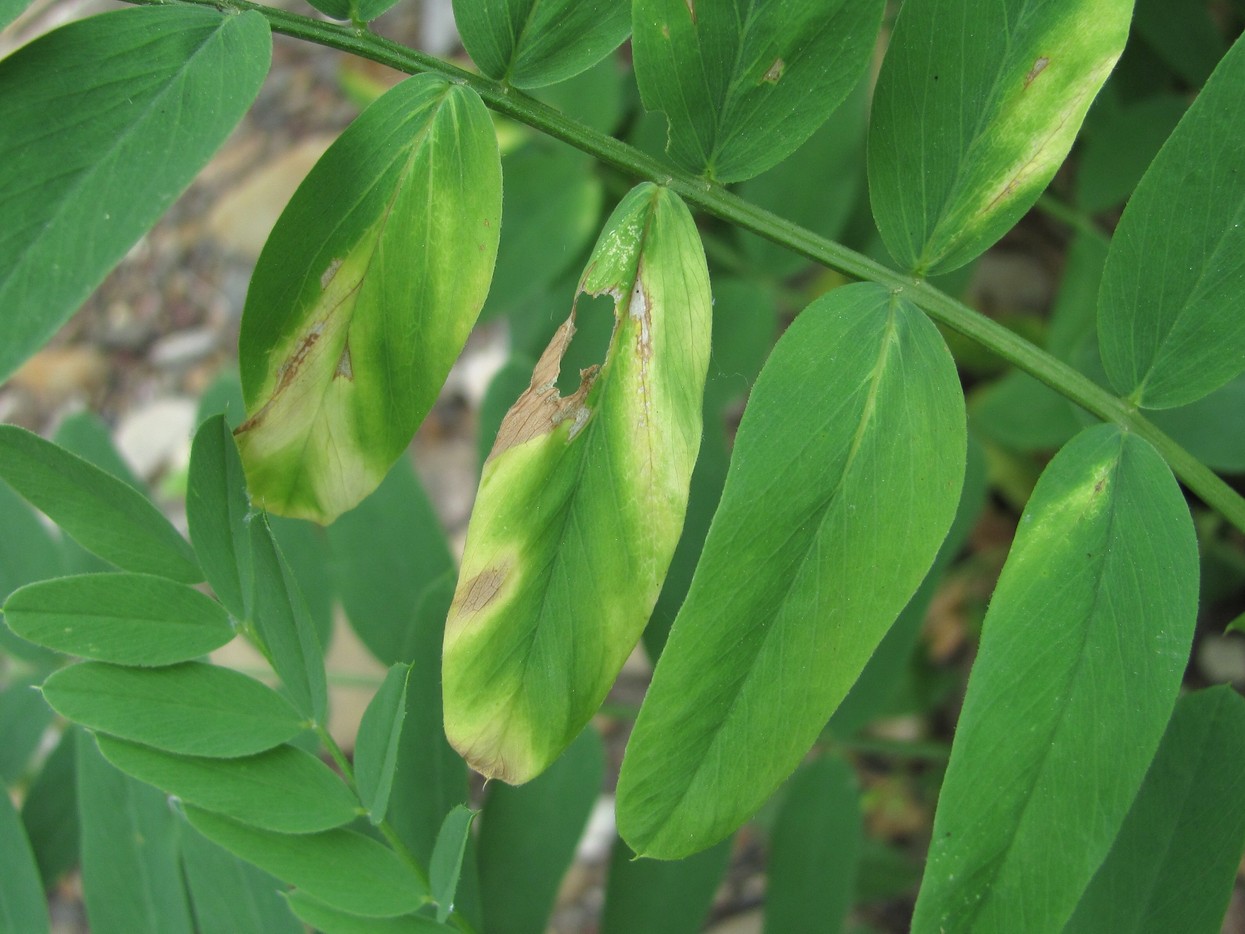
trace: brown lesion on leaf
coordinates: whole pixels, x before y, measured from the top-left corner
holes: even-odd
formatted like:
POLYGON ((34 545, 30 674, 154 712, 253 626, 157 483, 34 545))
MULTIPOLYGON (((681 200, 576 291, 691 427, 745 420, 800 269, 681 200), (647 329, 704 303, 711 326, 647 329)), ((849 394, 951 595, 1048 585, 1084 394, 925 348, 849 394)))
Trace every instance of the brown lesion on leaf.
POLYGON ((781 77, 785 68, 785 61, 779 56, 765 73, 762 78, 762 83, 777 84, 781 77))
POLYGON ((267 402, 252 416, 235 429, 234 434, 238 435, 255 428, 262 422, 268 410, 285 389, 294 381, 323 335, 325 323, 321 321, 314 324, 300 340, 294 350, 278 369, 275 386, 267 402))
POLYGON ((689 12, 692 24, 697 25, 697 15, 695 7, 695 0, 685 0, 685 4, 689 12))
POLYGON ((460 586, 454 596, 450 617, 459 615, 474 614, 485 608, 498 594, 508 575, 508 569, 503 567, 489 567, 460 586))
POLYGON ((1027 89, 1049 64, 1050 58, 1043 56, 1036 59, 1032 67, 1026 75, 1024 81, 1023 88, 1027 89))
POLYGON ((575 332, 574 311, 559 328, 537 363, 529 386, 509 410, 504 418, 489 456, 489 461, 508 449, 550 432, 563 421, 574 420, 571 433, 572 437, 587 419, 589 411, 584 403, 600 368, 595 365, 580 372, 581 383, 574 393, 564 397, 559 395, 556 384, 560 372, 562 359, 575 332))

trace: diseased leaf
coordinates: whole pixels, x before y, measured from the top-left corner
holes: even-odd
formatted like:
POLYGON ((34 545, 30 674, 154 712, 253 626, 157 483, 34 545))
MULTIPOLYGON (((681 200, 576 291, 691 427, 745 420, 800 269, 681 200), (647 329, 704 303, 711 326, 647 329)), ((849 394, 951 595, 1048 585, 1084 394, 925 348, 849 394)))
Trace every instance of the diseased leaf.
POLYGON ((358 803, 345 785, 323 762, 289 744, 245 757, 225 759, 175 755, 100 734, 97 740, 100 751, 115 767, 188 803, 261 828, 286 833, 307 833, 345 825, 358 815, 358 803))
POLYGON ((691 473, 700 442, 702 394, 709 353, 711 298, 703 253, 692 217, 676 194, 646 183, 627 195, 607 224, 580 283, 582 294, 609 295, 615 300, 615 327, 604 365, 583 370, 579 389, 560 397, 555 382, 574 329, 574 310, 542 355, 528 389, 507 414, 484 470, 446 630, 443 666, 446 734, 477 771, 517 784, 530 779, 550 764, 587 724, 640 635, 658 595, 682 525, 691 473))
POLYGON ((407 685, 412 668, 403 664, 395 664, 389 669, 384 680, 364 712, 356 740, 354 760, 355 775, 360 799, 372 823, 378 824, 384 821, 395 775, 406 711, 407 685))
POLYGON ((1240 312, 1240 297, 1245 290, 1245 143, 1245 39, 1237 39, 1135 189, 1117 228, 1103 275, 1097 324, 1102 360, 1112 385, 1140 406, 1167 409, 1199 399, 1245 370, 1245 317, 1240 312))
POLYGON ((0 62, 0 214, 0 304, 5 316, 4 340, 0 342, 0 382, 54 333, 201 170, 253 102, 270 65, 271 41, 266 19, 255 11, 225 15, 213 8, 188 6, 124 9, 75 21, 39 38, 0 62))
POLYGON ((82 546, 125 570, 158 575, 189 584, 203 580, 191 547, 150 502, 134 488, 53 443, 14 425, 0 425, 0 478, 8 482, 20 495, 50 518, 82 546))
POLYGON ((185 585, 152 575, 119 573, 81 575, 57 578, 28 585, 13 593, 3 605, 5 620, 14 632, 33 643, 73 655, 125 665, 156 666, 192 660, 228 643, 236 634, 225 611, 216 601, 185 585))
POLYGON ((914 931, 1061 930, 1111 846, 1153 758, 1179 689, 1196 620, 1198 569, 1197 543, 1185 499, 1165 463, 1145 440, 1101 424, 1078 435, 1048 465, 1033 492, 987 613, 935 818, 930 854, 913 924, 914 931))
POLYGON ((428 75, 407 79, 372 104, 332 145, 293 196, 261 253, 247 298, 239 345, 241 375, 248 416, 236 433, 253 501, 264 510, 328 523, 372 492, 408 445, 460 351, 485 299, 497 250, 501 193, 499 158, 492 122, 475 91, 428 75))
POLYGON ((806 308, 781 338, 757 381, 737 434, 725 488, 688 595, 671 631, 629 743, 618 786, 619 832, 638 854, 674 860, 707 847, 738 828, 798 765, 928 570, 954 516, 964 472, 966 441, 963 404, 954 363, 935 327, 915 307, 878 285, 862 284, 838 288, 806 308))
POLYGON ((517 88, 535 88, 565 80, 591 67, 615 49, 626 39, 631 27, 629 5, 615 0, 453 0, 455 21, 464 46, 481 72, 517 88))
POLYGON ((191 825, 211 841, 334 908, 365 917, 390 917, 409 913, 428 900, 427 888, 408 866, 391 851, 371 838, 349 830, 337 829, 311 834, 282 834, 250 827, 189 805, 184 811, 191 825))
POLYGON ((840 104, 863 75, 876 41, 885 3, 874 0, 790 0, 781 4, 750 0, 635 0, 633 7, 633 51, 636 76, 646 110, 664 112, 669 122, 667 153, 676 164, 724 183, 738 181, 760 174, 795 151, 840 104))
POLYGON ((1066 157, 1090 105, 1125 47, 1133 0, 1003 0, 985 5, 974 0, 906 0, 897 19, 874 95, 868 147, 869 188, 877 226, 891 254, 907 270, 920 277, 961 267, 997 241, 1033 204, 1066 157))
POLYGON ((303 729, 304 723, 286 700, 261 683, 232 670, 195 662, 147 670, 119 667, 99 662, 84 662, 55 672, 43 685, 44 698, 61 715, 94 730, 179 754, 229 758, 261 752, 287 741, 303 729))

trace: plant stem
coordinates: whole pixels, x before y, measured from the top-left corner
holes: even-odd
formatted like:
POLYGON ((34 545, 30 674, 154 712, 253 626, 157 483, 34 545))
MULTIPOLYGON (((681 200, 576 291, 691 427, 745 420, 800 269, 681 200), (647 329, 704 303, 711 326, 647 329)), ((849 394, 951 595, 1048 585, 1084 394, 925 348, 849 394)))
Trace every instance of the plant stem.
MULTIPOLYGON (((785 247, 810 260, 860 280, 872 281, 899 293, 935 319, 989 349, 1091 413, 1151 442, 1192 491, 1239 529, 1245 532, 1245 500, 1218 476, 1137 412, 1136 407, 1106 391, 1083 374, 988 318, 915 277, 891 269, 847 247, 813 233, 743 199, 718 184, 674 168, 511 87, 352 26, 332 24, 241 0, 178 0, 185 3, 231 11, 257 11, 266 18, 272 31, 350 53, 409 74, 430 73, 474 90, 491 109, 560 140, 629 175, 663 185, 706 212, 785 247)), ((128 0, 141 5, 166 5, 167 0, 128 0)))

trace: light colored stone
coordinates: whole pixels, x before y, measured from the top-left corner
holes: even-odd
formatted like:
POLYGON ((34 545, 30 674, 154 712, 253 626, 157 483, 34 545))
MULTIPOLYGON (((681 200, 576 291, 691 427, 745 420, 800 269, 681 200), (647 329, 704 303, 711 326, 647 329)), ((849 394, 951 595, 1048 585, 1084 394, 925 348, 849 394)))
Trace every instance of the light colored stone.
POLYGON ((304 140, 267 165, 260 167, 218 201, 207 221, 207 231, 226 249, 251 256, 258 256, 279 216, 299 185, 335 138, 329 135, 318 135, 304 140))
POLYGON ((149 481, 162 471, 183 466, 188 462, 191 440, 197 408, 196 400, 185 397, 164 397, 137 407, 124 416, 118 425, 114 439, 119 451, 136 475, 149 481))

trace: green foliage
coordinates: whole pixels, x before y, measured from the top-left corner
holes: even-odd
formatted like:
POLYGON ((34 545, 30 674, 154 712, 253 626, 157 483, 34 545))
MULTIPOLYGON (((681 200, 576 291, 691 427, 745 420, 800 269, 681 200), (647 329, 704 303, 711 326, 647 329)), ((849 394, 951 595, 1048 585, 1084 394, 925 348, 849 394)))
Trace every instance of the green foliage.
MULTIPOLYGON (((477 74, 379 38, 365 28, 392 0, 315 0, 345 26, 231 0, 141 4, 55 29, 0 62, 0 377, 34 354, 203 167, 252 103, 268 68, 272 29, 419 74, 378 96, 331 146, 291 199, 258 259, 240 328, 240 371, 206 392, 185 478, 187 539, 119 455, 98 417, 70 416, 51 440, 0 424, 0 931, 48 931, 47 893, 77 867, 90 929, 104 933, 535 934, 547 928, 566 871, 618 768, 615 835, 598 929, 607 934, 689 934, 705 925, 732 856, 764 859, 767 932, 871 930, 887 915, 915 932, 1218 931, 1245 843, 1245 701, 1227 684, 1180 695, 1197 635, 1241 614, 1245 498, 1212 472, 1245 473, 1242 205, 1245 192, 1245 9, 1143 0, 907 0, 890 26, 881 0, 590 0, 456 0, 453 10, 477 74), (511 342, 478 413, 481 482, 460 561, 406 450, 479 318, 511 342), (358 731, 342 746, 327 727, 337 697, 325 650, 340 618, 381 665, 358 731), (987 304, 993 260, 1037 241, 1051 254, 1049 318, 987 304), (639 710, 606 693, 638 645, 656 665, 639 710), (210 653, 246 641, 260 671, 233 669, 210 653), (999 322, 959 301, 973 262, 1007 236, 967 293, 999 322), (467 765, 501 780, 473 793, 467 765)), ((0 25, 26 7, 0 1, 0 25)))

